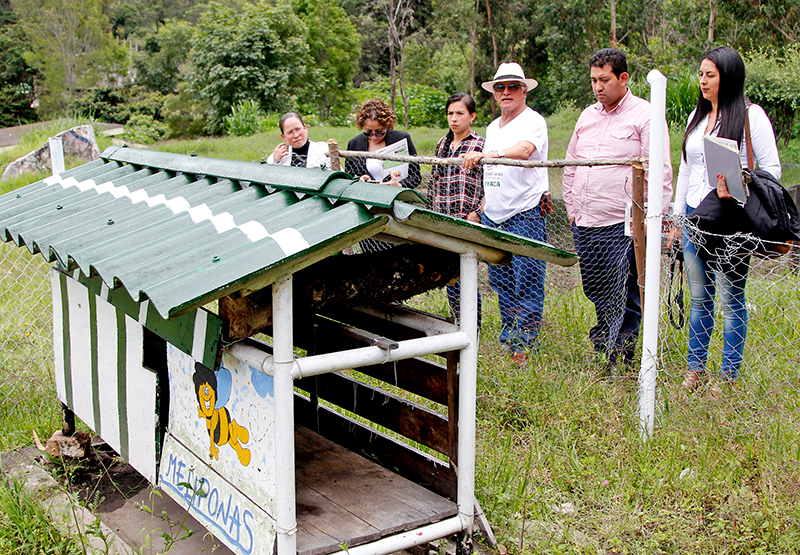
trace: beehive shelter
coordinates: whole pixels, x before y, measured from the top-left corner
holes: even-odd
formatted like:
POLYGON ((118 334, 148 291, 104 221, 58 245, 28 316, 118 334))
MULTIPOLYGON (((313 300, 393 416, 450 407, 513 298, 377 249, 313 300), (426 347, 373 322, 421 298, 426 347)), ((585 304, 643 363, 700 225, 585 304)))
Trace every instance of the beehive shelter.
POLYGON ((576 262, 575 256, 541 243, 428 211, 415 191, 360 182, 341 172, 247 163, 112 147, 98 160, 0 196, 0 236, 55 263, 52 272, 56 385, 60 400, 142 474, 174 498, 237 554, 324 554, 346 550, 351 555, 388 553, 458 533, 460 550, 469 550, 474 511, 475 395, 477 365, 477 262, 508 263, 511 253, 536 257, 564 266, 576 262), (461 317, 458 323, 404 307, 398 302, 461 277, 461 317), (394 246, 377 253, 361 253, 353 246, 372 237, 394 246), (390 392, 390 387, 409 391, 442 408, 435 410, 390 392), (445 364, 420 357, 440 353, 445 364), (422 444, 425 452, 403 438, 422 444))

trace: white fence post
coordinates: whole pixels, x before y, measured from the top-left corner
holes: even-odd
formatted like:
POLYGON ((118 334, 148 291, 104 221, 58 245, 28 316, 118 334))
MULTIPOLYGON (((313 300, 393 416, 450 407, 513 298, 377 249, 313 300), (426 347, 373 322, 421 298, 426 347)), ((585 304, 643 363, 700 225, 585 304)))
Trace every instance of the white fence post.
POLYGON ((657 365, 658 345, 661 238, 662 189, 663 177, 666 98, 667 78, 656 69, 648 74, 647 79, 651 86, 651 111, 648 192, 646 221, 647 227, 647 239, 645 265, 645 295, 643 311, 643 348, 638 390, 638 408, 641 438, 645 441, 651 437, 654 430, 656 386, 658 371, 657 365))
POLYGON ((57 175, 65 171, 65 166, 62 141, 62 137, 56 136, 57 137, 52 137, 48 140, 51 162, 52 175, 57 175))

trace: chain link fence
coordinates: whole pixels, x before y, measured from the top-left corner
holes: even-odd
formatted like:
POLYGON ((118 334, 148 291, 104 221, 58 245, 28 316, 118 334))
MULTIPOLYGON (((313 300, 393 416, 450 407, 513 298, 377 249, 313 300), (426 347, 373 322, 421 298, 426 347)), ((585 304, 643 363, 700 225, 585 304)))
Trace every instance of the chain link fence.
POLYGON ((0 304, 2 311, 0 322, 0 427, 3 431, 3 448, 16 447, 30 443, 32 439, 31 430, 36 423, 47 421, 57 415, 59 408, 56 398, 53 368, 52 323, 52 303, 49 279, 49 266, 39 255, 33 256, 26 248, 18 248, 10 243, 0 243, 0 304), (30 426, 20 430, 18 422, 30 422, 30 426))
MULTIPOLYGON (((800 261, 796 251, 773 259, 753 256, 738 265, 742 273, 747 269, 744 307, 747 313, 747 333, 735 382, 718 378, 723 358, 724 319, 717 289, 715 305, 702 317, 709 345, 706 370, 691 387, 683 387, 689 368, 690 320, 690 288, 675 267, 673 279, 669 277, 674 255, 664 251, 661 265, 660 318, 658 344, 659 373, 656 433, 677 419, 690 420, 712 407, 717 411, 720 432, 736 435, 767 427, 800 430, 800 261), (684 323, 680 326, 679 298, 684 302, 684 323)), ((544 284, 545 302, 540 341, 552 347, 554 354, 547 353, 553 364, 593 371, 600 377, 614 361, 618 371, 632 381, 637 377, 641 355, 641 338, 621 337, 619 323, 629 308, 630 276, 629 237, 615 232, 611 238, 598 234, 584 250, 615 262, 612 269, 581 264, 566 268, 547 264, 544 284), (583 285, 588 282, 598 282, 591 302, 586 296, 583 285), (604 329, 598 329, 597 312, 610 315, 604 329), (576 362, 575 349, 585 351, 585 356, 576 362), (619 364, 620 360, 630 364, 629 370, 619 364), (625 356, 612 360, 615 352, 625 356)), ((40 256, 7 244, 0 244, 0 301, 3 307, 0 365, 0 420, 7 446, 30 443, 30 430, 10 430, 6 422, 27 413, 54 423, 59 407, 54 393, 51 301, 47 265, 40 256)), ((574 252, 576 245, 560 192, 562 168, 548 168, 554 211, 546 217, 547 242, 558 248, 574 252)), ((496 293, 490 283, 486 266, 482 265, 479 285, 483 300, 481 350, 500 350, 498 339, 502 329, 496 293)), ((425 196, 432 169, 431 158, 417 157, 418 189, 425 196)), ((434 292, 435 303, 424 308, 448 316, 453 313, 444 291, 434 292)), ((701 243, 697 230, 688 230, 701 243)), ((492 364, 493 356, 488 356, 483 364, 492 364)), ((630 397, 632 409, 637 399, 630 397)))
POLYGON ((796 246, 787 245, 790 253, 779 256, 752 253, 741 245, 750 239, 742 236, 726 237, 703 232, 683 217, 673 222, 684 229, 682 253, 686 277, 680 275, 677 251, 665 253, 663 267, 668 269, 662 282, 661 336, 659 342, 661 411, 662 425, 674 418, 696 419, 710 407, 714 408, 720 432, 734 436, 780 430, 800 431, 800 262, 796 246))

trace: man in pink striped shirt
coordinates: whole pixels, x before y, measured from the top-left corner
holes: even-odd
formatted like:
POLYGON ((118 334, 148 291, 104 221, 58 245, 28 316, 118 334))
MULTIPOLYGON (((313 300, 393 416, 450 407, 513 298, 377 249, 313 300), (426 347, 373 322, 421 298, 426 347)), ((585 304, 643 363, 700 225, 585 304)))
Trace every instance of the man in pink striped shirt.
MULTIPOLYGON (((632 166, 570 166, 565 168, 563 179, 563 195, 579 258, 583 290, 588 299, 594 304, 597 320, 589 335, 595 351, 607 354, 606 372, 612 373, 620 357, 627 367, 631 368, 641 320, 641 307, 632 238, 625 235, 624 225, 626 203, 631 201, 632 185, 632 166)), ((590 60, 591 80, 594 94, 598 101, 584 110, 578 120, 566 153, 566 159, 631 158, 649 155, 650 105, 646 100, 636 97, 627 86, 628 78, 626 57, 622 51, 615 49, 604 49, 595 53, 590 60)), ((666 133, 664 164, 664 207, 668 206, 672 195, 672 172, 669 153, 669 137, 666 133)))

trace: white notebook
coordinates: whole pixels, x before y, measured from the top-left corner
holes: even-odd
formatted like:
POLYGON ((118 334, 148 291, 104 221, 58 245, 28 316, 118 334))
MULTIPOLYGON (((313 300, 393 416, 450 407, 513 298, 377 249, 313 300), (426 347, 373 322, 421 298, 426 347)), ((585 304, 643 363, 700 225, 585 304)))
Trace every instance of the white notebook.
POLYGON ((742 176, 741 160, 738 146, 734 140, 711 136, 704 136, 704 145, 705 161, 709 184, 716 187, 716 177, 719 173, 725 176, 728 189, 731 195, 742 204, 746 202, 748 192, 742 176))

